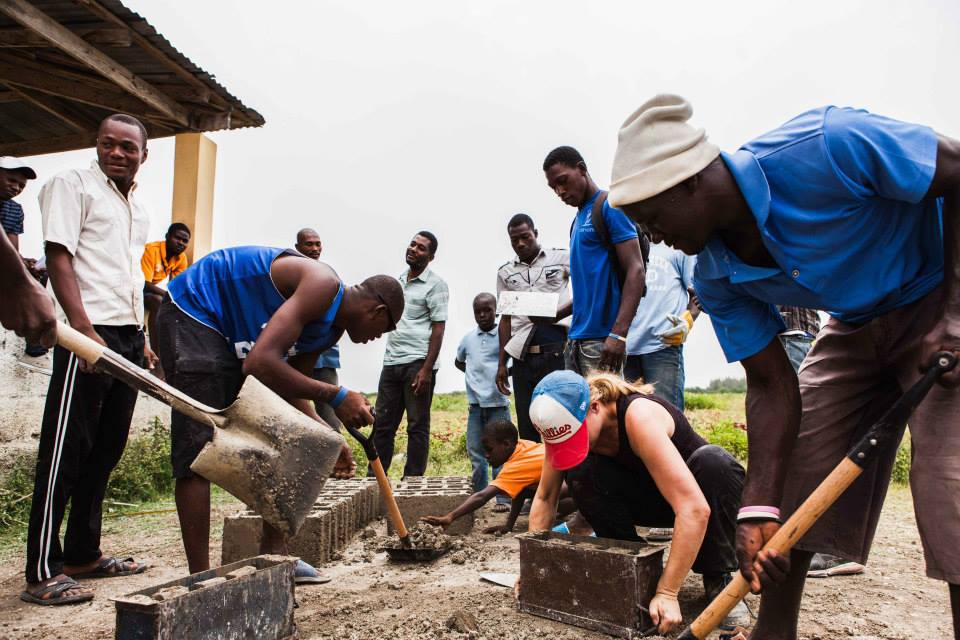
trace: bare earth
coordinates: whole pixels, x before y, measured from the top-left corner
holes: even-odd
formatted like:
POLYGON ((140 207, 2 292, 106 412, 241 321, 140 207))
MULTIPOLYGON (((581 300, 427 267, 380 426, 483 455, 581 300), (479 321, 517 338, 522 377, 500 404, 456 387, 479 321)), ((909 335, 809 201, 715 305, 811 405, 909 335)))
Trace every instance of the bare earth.
MULTIPOLYGON (((464 539, 463 548, 428 565, 396 565, 387 563, 384 553, 370 554, 371 543, 357 536, 340 563, 323 568, 335 578, 329 585, 298 588, 297 622, 302 639, 412 639, 417 638, 542 639, 604 638, 608 637, 517 612, 511 590, 478 580, 481 571, 518 573, 517 542, 512 536, 494 538, 477 533, 464 539)), ((846 638, 853 640, 904 640, 920 637, 931 640, 952 639, 946 586, 923 576, 923 562, 908 489, 891 489, 867 572, 861 576, 808 581, 801 622, 801 637, 810 640, 846 638)), ((114 610, 109 598, 182 576, 186 570, 174 513, 107 520, 103 549, 121 557, 132 555, 155 564, 145 575, 89 582, 98 590, 93 603, 67 607, 39 607, 23 603, 17 598, 22 587, 22 556, 8 558, 0 575, 0 639, 26 638, 101 639, 114 638, 114 610)), ((704 606, 699 576, 690 576, 680 596, 688 622, 704 606)), ((503 517, 485 512, 478 522, 477 530, 503 517)), ((230 504, 218 507, 218 519, 237 508, 230 504)), ((219 558, 219 540, 212 547, 212 557, 219 558)), ((384 536, 385 524, 378 523, 377 532, 384 536)), ((751 597, 751 608, 756 611, 757 601, 751 597)), ((526 528, 522 518, 517 529, 526 528)))

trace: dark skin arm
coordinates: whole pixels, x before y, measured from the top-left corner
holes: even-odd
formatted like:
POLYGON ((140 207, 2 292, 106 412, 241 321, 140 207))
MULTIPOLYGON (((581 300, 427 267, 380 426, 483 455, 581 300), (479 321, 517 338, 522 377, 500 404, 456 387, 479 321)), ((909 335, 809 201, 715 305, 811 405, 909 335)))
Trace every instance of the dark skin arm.
POLYGON ((699 301, 693 288, 688 288, 689 299, 687 309, 691 314, 692 317, 695 321, 702 311, 699 305, 699 301))
POLYGON ((19 254, 19 235, 12 233, 7 233, 6 235, 10 243, 19 254))
MULTIPOLYGON (((346 479, 354 477, 356 466, 350 447, 345 443, 342 448, 341 452, 332 472, 331 477, 346 479)), ((306 376, 311 376, 319 355, 318 351, 301 353, 286 359, 289 365, 306 376)), ((329 428, 334 429, 331 425, 327 424, 316 412, 313 402, 300 398, 285 398, 286 401, 313 419, 329 428)))
MULTIPOLYGON (((71 327, 98 343, 105 346, 105 342, 95 331, 84 309, 75 272, 73 266, 73 256, 66 247, 58 243, 48 242, 45 246, 48 275, 55 295, 68 320, 71 327)), ((85 361, 80 360, 79 366, 82 371, 88 373, 93 371, 93 367, 85 361)))
MULTIPOLYGON (((742 361, 746 373, 748 389, 746 401, 746 413, 749 440, 748 473, 742 499, 742 505, 779 506, 790 454, 797 437, 801 414, 801 406, 798 380, 779 339, 775 337, 762 351, 742 361)), ((776 522, 740 524, 737 529, 737 554, 741 571, 754 593, 783 579, 789 570, 789 559, 772 551, 758 554, 759 550, 780 527, 776 522)))
POLYGON ((411 385, 414 395, 421 395, 428 390, 433 378, 433 368, 439 354, 445 328, 445 322, 440 321, 431 323, 431 333, 428 346, 428 351, 423 365, 416 375, 411 385))
POLYGON ((501 316, 498 326, 499 356, 498 367, 495 380, 498 389, 502 394, 509 395, 511 391, 508 381, 507 361, 510 357, 505 348, 511 337, 512 329, 512 317, 505 314, 501 316))
POLYGON ((39 283, 30 276, 16 248, 11 245, 5 234, 0 239, 0 297, 4 302, 0 307, 0 323, 5 328, 12 331, 33 343, 39 343, 46 347, 52 347, 56 340, 56 320, 52 301, 39 283))
POLYGON ((144 294, 149 294, 156 295, 162 297, 166 295, 166 291, 162 288, 157 285, 145 282, 144 289, 144 294))
POLYGON ((454 364, 456 368, 462 372, 466 372, 466 363, 462 361, 455 359, 454 364))
MULTIPOLYGON (((618 261, 626 275, 617 316, 610 332, 626 338, 632 320, 636 314, 637 307, 645 289, 645 280, 646 274, 639 245, 634 239, 615 244, 618 261)), ((599 368, 617 372, 622 366, 625 356, 626 345, 623 341, 607 336, 603 345, 599 368)))
MULTIPOLYGON (((325 265, 294 256, 277 258, 271 268, 271 275, 279 290, 286 299, 263 330, 244 362, 243 373, 254 376, 282 397, 329 402, 336 396, 340 388, 313 379, 289 364, 284 357, 299 337, 305 325, 314 318, 319 318, 328 309, 338 290, 339 283, 333 271, 325 265)), ((335 410, 337 416, 348 426, 363 427, 373 423, 372 411, 366 399, 357 392, 349 391, 345 399, 335 410)))
MULTIPOLYGON (((926 197, 943 197, 944 272, 942 309, 937 324, 924 336, 921 355, 921 367, 929 366, 935 352, 946 350, 960 353, 960 141, 939 135, 938 141, 936 170, 926 197)), ((960 367, 939 377, 939 384, 953 389, 960 384, 960 367)))
POLYGON ((533 497, 536 485, 532 485, 532 489, 525 489, 519 494, 511 500, 511 507, 506 522, 502 525, 497 525, 485 528, 482 533, 489 534, 503 534, 512 532, 526 499, 533 497))
POLYGON ((480 508, 490 500, 496 497, 502 491, 493 485, 489 485, 480 491, 474 493, 452 511, 443 516, 423 516, 420 521, 436 526, 447 527, 459 518, 480 508))

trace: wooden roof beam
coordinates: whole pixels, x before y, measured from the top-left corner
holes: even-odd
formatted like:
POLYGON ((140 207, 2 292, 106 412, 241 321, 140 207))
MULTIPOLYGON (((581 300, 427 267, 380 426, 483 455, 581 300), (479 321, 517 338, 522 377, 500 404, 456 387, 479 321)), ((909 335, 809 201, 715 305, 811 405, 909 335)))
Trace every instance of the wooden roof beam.
MULTIPOLYGON (((115 47, 129 47, 133 43, 130 33, 127 29, 113 28, 98 28, 82 27, 78 28, 70 27, 70 31, 91 44, 115 47)), ((52 44, 45 38, 33 31, 21 28, 5 28, 0 30, 0 48, 27 48, 48 47, 52 44)))
POLYGON ((190 127, 190 116, 186 109, 132 73, 128 69, 76 35, 25 0, 0 0, 0 12, 27 28, 41 35, 61 50, 113 82, 139 100, 185 127, 190 127))
POLYGON ((28 102, 49 113, 65 123, 71 128, 78 132, 88 131, 92 128, 96 128, 96 123, 91 123, 88 118, 82 118, 70 113, 67 108, 50 95, 25 89, 9 83, 6 87, 21 97, 24 101, 28 102))
MULTIPOLYGON (((126 22, 96 0, 73 0, 75 4, 84 7, 93 14, 107 22, 111 23, 129 30, 133 41, 147 53, 168 67, 182 79, 197 88, 209 90, 209 86, 180 64, 154 45, 149 39, 136 31, 126 22)), ((229 106, 229 102, 214 92, 211 97, 213 102, 223 107, 229 106)))
POLYGON ((34 70, 0 62, 0 82, 30 89, 82 103, 111 110, 137 114, 143 113, 148 108, 143 103, 119 91, 107 91, 100 87, 87 84, 82 81, 48 74, 38 73, 34 70))
POLYGON ((41 140, 25 140, 14 142, 0 143, 0 155, 10 155, 19 156, 36 155, 66 151, 93 147, 95 145, 96 131, 87 131, 66 136, 51 138, 45 138, 41 140))

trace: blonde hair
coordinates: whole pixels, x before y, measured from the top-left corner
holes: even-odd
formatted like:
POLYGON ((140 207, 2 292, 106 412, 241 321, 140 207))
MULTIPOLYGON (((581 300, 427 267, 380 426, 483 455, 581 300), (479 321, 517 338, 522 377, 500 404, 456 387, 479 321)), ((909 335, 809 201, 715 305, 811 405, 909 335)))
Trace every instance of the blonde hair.
POLYGON ((595 401, 604 404, 616 402, 621 397, 637 393, 648 394, 653 394, 654 390, 653 385, 645 383, 641 378, 631 383, 612 373, 606 372, 596 372, 589 375, 587 379, 590 390, 591 401, 595 401))

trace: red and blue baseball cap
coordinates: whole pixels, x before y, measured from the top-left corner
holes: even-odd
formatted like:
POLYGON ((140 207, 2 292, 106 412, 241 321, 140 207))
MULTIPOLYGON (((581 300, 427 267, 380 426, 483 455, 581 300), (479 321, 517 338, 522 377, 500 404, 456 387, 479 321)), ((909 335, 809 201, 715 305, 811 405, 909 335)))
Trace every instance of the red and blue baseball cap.
POLYGON ((585 422, 590 403, 590 393, 588 384, 581 376, 571 371, 551 372, 538 383, 532 394, 529 412, 532 423, 540 434, 545 447, 546 458, 553 468, 563 471, 576 466, 585 459, 589 451, 589 437, 585 422))

